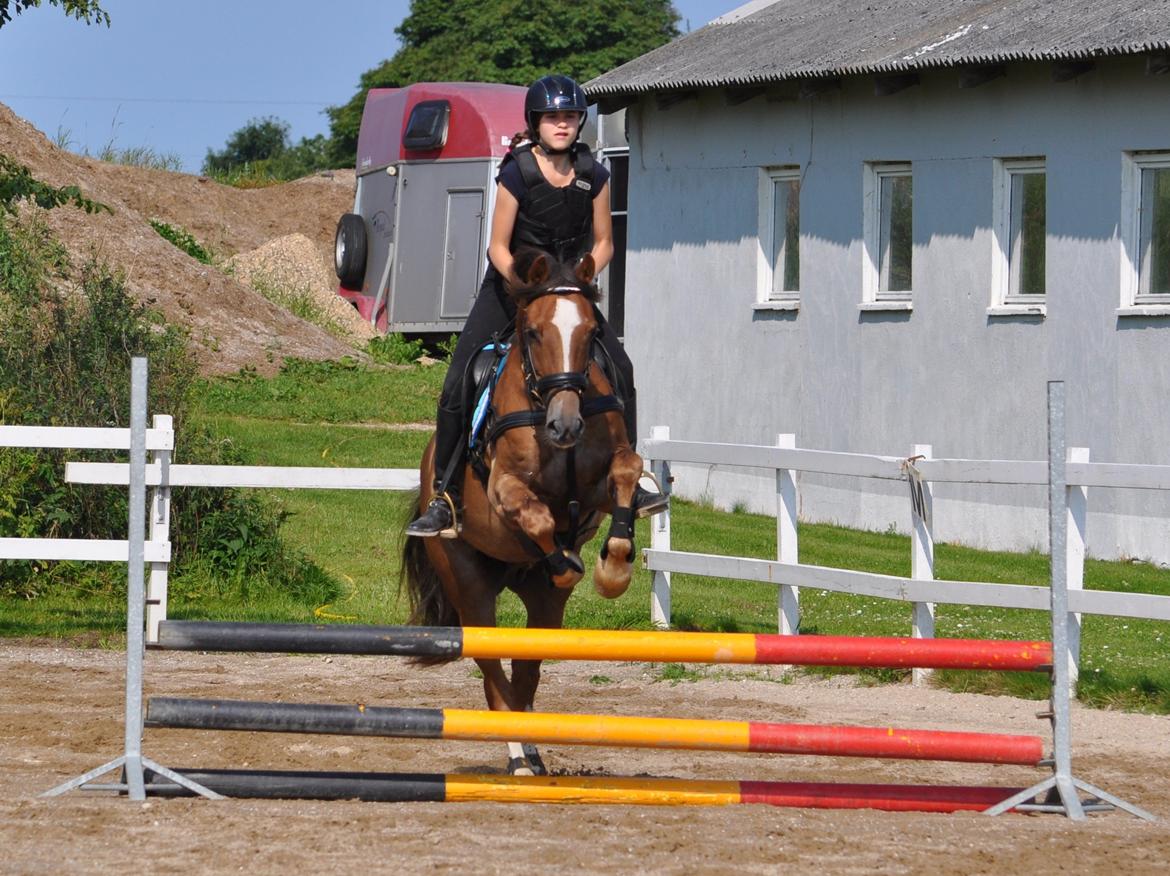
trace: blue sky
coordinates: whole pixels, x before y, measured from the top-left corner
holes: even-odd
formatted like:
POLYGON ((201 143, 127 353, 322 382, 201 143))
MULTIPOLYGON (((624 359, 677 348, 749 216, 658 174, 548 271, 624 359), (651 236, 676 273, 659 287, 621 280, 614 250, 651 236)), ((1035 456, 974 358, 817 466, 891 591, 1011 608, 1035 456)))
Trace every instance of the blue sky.
MULTIPOLYGON (((113 21, 109 29, 74 21, 49 5, 27 11, 0 30, 0 101, 45 133, 75 151, 96 154, 108 143, 123 148, 147 146, 161 154, 178 154, 186 171, 197 172, 209 148, 221 149, 229 136, 253 117, 276 116, 288 122, 293 140, 328 131, 324 107, 345 102, 355 91, 361 74, 395 53, 398 43, 394 30, 409 10, 409 0, 206 0, 179 3, 172 0, 100 0, 113 21)), ((742 0, 674 0, 682 30, 695 29, 741 4, 742 0)))

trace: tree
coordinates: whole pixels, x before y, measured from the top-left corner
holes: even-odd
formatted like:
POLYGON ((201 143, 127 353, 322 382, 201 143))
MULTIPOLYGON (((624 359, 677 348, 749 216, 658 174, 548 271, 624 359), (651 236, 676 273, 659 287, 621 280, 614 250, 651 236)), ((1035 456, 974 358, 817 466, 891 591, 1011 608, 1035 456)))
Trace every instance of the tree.
POLYGON ((358 131, 367 91, 375 87, 399 87, 421 81, 481 81, 525 85, 548 73, 559 72, 583 82, 626 62, 678 36, 678 17, 669 0, 582 0, 550 6, 536 0, 413 0, 410 13, 396 30, 403 44, 393 57, 361 76, 359 91, 344 105, 327 109, 331 119, 331 155, 335 167, 354 163, 358 131))
POLYGON ((202 173, 221 178, 228 177, 227 181, 238 185, 240 180, 231 178, 240 173, 250 180, 292 180, 329 167, 328 142, 324 135, 303 138, 295 146, 290 143, 288 122, 272 117, 251 120, 232 135, 221 152, 208 151, 202 169, 202 173))
MULTIPOLYGON (((89 24, 97 23, 109 26, 110 20, 108 13, 101 9, 97 0, 48 0, 51 5, 60 7, 69 16, 89 24)), ((20 14, 29 8, 42 6, 42 0, 0 0, 0 28, 12 20, 12 16, 20 14)))

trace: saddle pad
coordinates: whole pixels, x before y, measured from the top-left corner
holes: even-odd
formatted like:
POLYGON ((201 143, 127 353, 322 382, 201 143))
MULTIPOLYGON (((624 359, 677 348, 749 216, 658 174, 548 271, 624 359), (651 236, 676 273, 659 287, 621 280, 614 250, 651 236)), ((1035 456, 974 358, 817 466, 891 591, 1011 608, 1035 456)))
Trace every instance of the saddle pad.
POLYGON ((490 407, 495 386, 507 360, 510 344, 491 342, 484 346, 478 354, 476 358, 490 354, 495 360, 484 380, 477 382, 476 390, 478 395, 471 417, 468 433, 468 447, 474 450, 479 444, 490 407))

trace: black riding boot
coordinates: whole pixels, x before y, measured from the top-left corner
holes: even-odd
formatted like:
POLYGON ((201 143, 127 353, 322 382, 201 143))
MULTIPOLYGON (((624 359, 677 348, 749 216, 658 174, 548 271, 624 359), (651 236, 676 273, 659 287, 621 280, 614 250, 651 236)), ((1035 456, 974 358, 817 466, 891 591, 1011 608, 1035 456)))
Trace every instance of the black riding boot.
POLYGON ((457 510, 463 474, 463 415, 461 410, 453 410, 441 404, 437 413, 434 465, 435 478, 434 485, 435 495, 423 513, 406 527, 407 536, 428 537, 439 535, 454 538, 457 534, 457 510))

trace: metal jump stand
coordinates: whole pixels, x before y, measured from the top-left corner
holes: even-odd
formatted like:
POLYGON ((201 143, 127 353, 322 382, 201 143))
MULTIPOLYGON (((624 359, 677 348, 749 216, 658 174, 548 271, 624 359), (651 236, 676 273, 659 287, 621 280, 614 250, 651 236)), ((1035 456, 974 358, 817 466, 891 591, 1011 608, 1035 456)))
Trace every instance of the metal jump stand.
POLYGON ((1071 768, 1070 671, 1067 659, 1067 634, 1068 600, 1066 572, 1067 517, 1065 513, 1066 470, 1065 387, 1063 381, 1049 381, 1047 385, 1049 498, 1049 542, 1051 562, 1051 617, 1053 660, 1050 711, 1039 716, 1051 719, 1053 731, 1053 775, 986 810, 986 814, 996 815, 1014 808, 1022 810, 1062 813, 1072 820, 1084 820, 1086 812, 1108 810, 1115 807, 1149 821, 1157 820, 1152 814, 1073 776, 1071 768), (1043 803, 1025 802, 1047 791, 1043 803), (1081 800, 1078 789, 1092 796, 1088 800, 1081 800))
POLYGON ((147 369, 147 359, 138 357, 132 359, 131 384, 129 486, 129 533, 125 713, 124 754, 44 793, 45 797, 57 796, 73 789, 116 791, 126 792, 131 800, 146 800, 144 770, 151 770, 196 793, 208 798, 223 799, 221 795, 161 765, 142 754, 143 720, 142 704, 145 642, 144 627, 145 594, 144 577, 147 369), (111 783, 92 783, 95 779, 120 767, 124 770, 120 781, 111 783))

